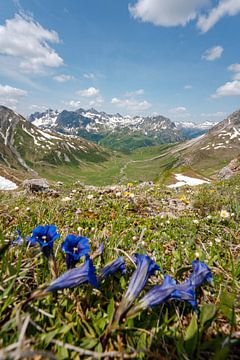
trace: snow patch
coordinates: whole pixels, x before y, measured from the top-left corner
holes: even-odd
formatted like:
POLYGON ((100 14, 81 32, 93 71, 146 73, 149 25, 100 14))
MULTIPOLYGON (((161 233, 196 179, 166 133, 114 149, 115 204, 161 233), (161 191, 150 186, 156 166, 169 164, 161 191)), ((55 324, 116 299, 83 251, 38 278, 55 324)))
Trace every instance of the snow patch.
POLYGON ((9 180, 4 177, 0 176, 0 190, 13 190, 17 189, 18 186, 13 182, 9 180))
POLYGON ((177 188, 185 185, 194 186, 200 185, 205 183, 209 183, 211 181, 205 180, 204 180, 196 178, 189 177, 181 174, 174 174, 175 177, 178 182, 174 184, 172 184, 166 187, 173 188, 177 188))

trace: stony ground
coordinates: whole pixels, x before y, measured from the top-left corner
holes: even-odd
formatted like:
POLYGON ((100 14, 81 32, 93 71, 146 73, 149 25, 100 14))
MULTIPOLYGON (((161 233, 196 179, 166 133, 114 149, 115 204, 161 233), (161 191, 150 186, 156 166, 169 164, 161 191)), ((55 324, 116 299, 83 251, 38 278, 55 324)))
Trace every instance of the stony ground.
MULTIPOLYGON (((240 339, 240 300, 239 295, 240 261, 239 257, 240 243, 240 176, 227 181, 193 188, 185 187, 178 190, 172 190, 153 183, 131 184, 102 188, 85 186, 77 182, 71 186, 53 185, 53 192, 46 194, 28 193, 22 190, 0 193, 0 242, 0 325, 0 359, 17 358, 50 359, 114 358, 185 359, 239 359, 240 339), (121 299, 134 268, 130 256, 137 252, 147 254, 157 262, 163 271, 180 282, 189 274, 191 263, 196 257, 208 264, 214 276, 214 288, 207 284, 198 290, 198 310, 195 314, 190 307, 183 303, 172 302, 144 311, 135 318, 123 319, 119 327, 111 335, 106 345, 101 340, 115 308, 121 299), (58 273, 62 274, 66 269, 60 245, 68 233, 82 234, 90 239, 93 253, 103 241, 106 251, 93 262, 97 270, 120 255, 124 256, 127 264, 127 275, 118 274, 104 282, 98 290, 94 290, 88 285, 73 289, 68 289, 23 305, 30 294, 51 281, 54 275, 51 263, 44 259, 38 247, 13 246, 12 242, 16 237, 16 229, 20 229, 24 238, 28 236, 37 225, 56 224, 61 237, 54 245, 58 273)), ((147 289, 162 282, 163 275, 161 272, 149 282, 147 289)))

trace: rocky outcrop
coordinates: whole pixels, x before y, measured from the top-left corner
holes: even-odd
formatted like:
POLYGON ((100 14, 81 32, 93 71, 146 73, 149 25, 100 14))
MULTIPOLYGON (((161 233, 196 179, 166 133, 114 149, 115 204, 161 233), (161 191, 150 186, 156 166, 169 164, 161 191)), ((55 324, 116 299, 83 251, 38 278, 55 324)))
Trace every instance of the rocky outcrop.
POLYGON ((240 173, 240 156, 237 158, 232 160, 227 166, 220 170, 220 171, 218 174, 218 179, 221 180, 226 180, 239 173, 240 173))

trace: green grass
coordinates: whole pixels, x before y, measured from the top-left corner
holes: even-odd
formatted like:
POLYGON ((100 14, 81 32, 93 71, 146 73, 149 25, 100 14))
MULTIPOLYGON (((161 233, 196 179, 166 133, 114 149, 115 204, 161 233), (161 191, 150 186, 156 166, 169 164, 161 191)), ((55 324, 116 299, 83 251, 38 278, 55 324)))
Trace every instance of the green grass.
MULTIPOLYGON (((4 358, 15 358, 26 352, 37 355, 41 359, 50 357, 49 352, 57 359, 82 359, 106 357, 105 351, 116 351, 114 358, 123 358, 132 353, 132 358, 185 359, 237 359, 239 346, 240 307, 238 298, 240 274, 239 249, 240 193, 239 176, 229 181, 191 189, 185 187, 179 191, 170 190, 158 184, 144 188, 123 186, 111 192, 95 189, 90 190, 78 185, 66 185, 61 189, 60 198, 54 198, 47 195, 32 195, 14 192, 0 193, 0 244, 0 332, 0 349, 5 349, 4 358), (64 257, 59 247, 67 233, 78 233, 80 227, 82 236, 89 237, 93 251, 104 241, 106 249, 102 258, 96 258, 94 262, 97 272, 107 263, 122 254, 125 258, 128 270, 125 276, 116 275, 101 284, 99 290, 93 290, 89 285, 67 290, 32 301, 23 308, 22 303, 35 291, 45 284, 49 284, 53 280, 52 265, 43 258, 39 249, 13 246, 3 249, 4 245, 11 244, 11 240, 15 238, 15 230, 19 227, 24 237, 30 235, 33 228, 41 224, 56 224, 61 237, 55 244, 56 260, 59 274, 66 271, 64 257), (131 255, 136 252, 146 253, 154 259, 165 272, 181 282, 189 273, 191 262, 198 253, 201 260, 206 262, 213 272, 214 280, 214 288, 206 284, 196 293, 200 310, 195 314, 187 304, 172 302, 144 311, 134 318, 122 320, 119 327, 112 332, 104 344, 102 340, 112 316, 125 291, 134 268, 126 254, 131 255), (229 215, 225 218, 221 217, 221 210, 226 210, 229 215), (172 205, 173 198, 182 207, 178 211, 178 205, 172 205), (72 199, 68 201, 63 201, 66 196, 72 199), (48 353, 44 357, 40 352, 48 353)), ((147 286, 139 298, 154 284, 162 284, 162 274, 158 273, 147 286)))

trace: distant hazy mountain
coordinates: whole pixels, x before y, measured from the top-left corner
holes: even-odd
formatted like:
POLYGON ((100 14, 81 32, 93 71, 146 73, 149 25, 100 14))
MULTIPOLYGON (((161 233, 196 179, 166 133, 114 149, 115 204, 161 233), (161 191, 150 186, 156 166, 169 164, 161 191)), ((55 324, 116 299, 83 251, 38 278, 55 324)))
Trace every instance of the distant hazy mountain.
POLYGON ((106 160, 110 154, 95 144, 88 141, 77 136, 69 135, 63 135, 45 130, 39 128, 25 119, 20 115, 6 107, 0 105, 0 163, 6 166, 28 170, 35 168, 38 164, 47 165, 78 165, 85 162, 100 162, 106 160))
POLYGON ((165 117, 161 116, 142 117, 138 116, 133 117, 129 116, 123 116, 117 113, 113 115, 103 112, 99 112, 92 108, 88 110, 80 109, 73 111, 69 111, 65 110, 61 112, 51 110, 41 113, 35 113, 29 116, 29 120, 35 125, 41 128, 50 129, 67 134, 78 135, 90 140, 97 142, 102 145, 121 150, 131 150, 138 147, 145 146, 156 145, 164 143, 171 143, 181 141, 185 138, 172 121, 165 117))
POLYGON ((193 122, 175 122, 175 124, 177 128, 185 139, 189 139, 194 138, 206 133, 207 131, 215 125, 218 124, 208 121, 206 121, 200 124, 197 124, 193 122))

